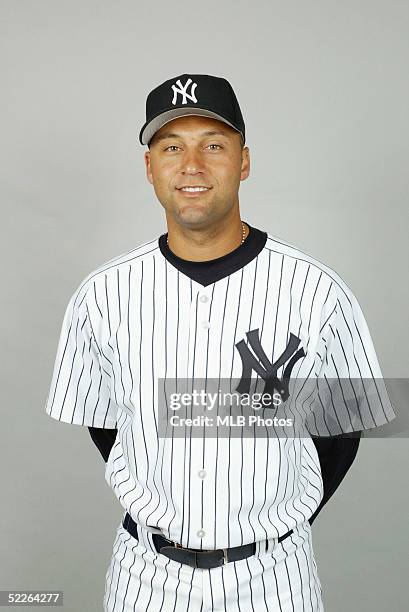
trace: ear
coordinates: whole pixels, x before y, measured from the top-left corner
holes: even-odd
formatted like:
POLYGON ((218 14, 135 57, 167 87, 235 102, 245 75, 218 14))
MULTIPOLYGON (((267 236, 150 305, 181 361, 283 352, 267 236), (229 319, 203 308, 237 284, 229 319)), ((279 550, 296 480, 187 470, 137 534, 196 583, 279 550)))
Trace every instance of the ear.
POLYGON ((151 160, 150 151, 146 151, 144 155, 144 158, 146 169, 147 178, 150 183, 153 184, 153 179, 151 169, 151 160))
POLYGON ((242 160, 241 169, 240 180, 245 180, 249 176, 250 170, 250 156, 249 149, 246 145, 242 150, 242 160))

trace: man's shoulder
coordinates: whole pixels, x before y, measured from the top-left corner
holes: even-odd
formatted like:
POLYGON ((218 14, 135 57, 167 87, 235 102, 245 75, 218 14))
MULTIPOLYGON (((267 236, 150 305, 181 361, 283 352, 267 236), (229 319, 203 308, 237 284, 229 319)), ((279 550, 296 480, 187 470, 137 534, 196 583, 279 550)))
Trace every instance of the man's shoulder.
POLYGON ((265 248, 273 253, 277 253, 287 260, 297 262, 297 265, 301 265, 307 272, 310 267, 322 278, 324 279, 332 286, 336 293, 340 292, 350 294, 351 289, 343 277, 334 269, 310 253, 294 244, 266 231, 267 237, 265 248))
POLYGON ((89 292, 90 288, 105 282, 108 277, 110 278, 125 268, 133 268, 142 264, 142 262, 154 256, 158 252, 159 248, 158 240, 159 235, 129 250, 125 251, 105 261, 90 271, 81 281, 78 285, 75 292, 77 298, 89 292))

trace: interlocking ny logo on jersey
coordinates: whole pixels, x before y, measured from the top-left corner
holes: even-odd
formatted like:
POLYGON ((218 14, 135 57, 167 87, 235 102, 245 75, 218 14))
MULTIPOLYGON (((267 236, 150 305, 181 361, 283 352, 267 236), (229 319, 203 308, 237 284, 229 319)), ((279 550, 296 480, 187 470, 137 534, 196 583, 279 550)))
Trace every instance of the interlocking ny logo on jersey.
POLYGON ((176 85, 172 85, 173 92, 173 96, 172 103, 174 106, 177 102, 178 96, 179 93, 182 97, 181 104, 187 104, 187 99, 189 99, 196 104, 198 100, 197 100, 194 93, 198 83, 193 83, 190 77, 186 82, 184 87, 179 79, 177 80, 176 85), (192 82, 190 93, 191 94, 187 93, 187 88, 192 82))
POLYGON ((290 378, 291 372, 296 362, 305 355, 304 348, 296 350, 301 340, 291 333, 287 346, 275 363, 272 363, 268 358, 261 344, 259 334, 259 328, 246 332, 246 336, 251 347, 255 355, 251 352, 244 339, 235 344, 239 352, 242 362, 242 375, 239 383, 235 390, 241 393, 250 393, 251 376, 253 369, 265 382, 263 393, 267 393, 273 396, 275 388, 280 393, 283 401, 287 400, 289 396, 288 389, 288 381, 290 378), (281 380, 276 377, 278 368, 288 362, 283 372, 283 376, 281 380))

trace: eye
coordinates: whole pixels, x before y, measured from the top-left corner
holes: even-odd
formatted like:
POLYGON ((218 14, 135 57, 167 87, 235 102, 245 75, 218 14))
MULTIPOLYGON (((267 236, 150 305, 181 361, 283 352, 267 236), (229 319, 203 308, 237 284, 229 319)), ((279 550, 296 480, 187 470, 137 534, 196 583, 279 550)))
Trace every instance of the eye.
MULTIPOLYGON (((167 151, 171 149, 175 150, 180 148, 175 145, 170 145, 163 150, 166 151, 167 151)), ((217 147, 220 149, 224 148, 221 145, 214 143, 211 144, 207 146, 210 147, 217 147)), ((214 148, 213 150, 215 150, 214 148)))

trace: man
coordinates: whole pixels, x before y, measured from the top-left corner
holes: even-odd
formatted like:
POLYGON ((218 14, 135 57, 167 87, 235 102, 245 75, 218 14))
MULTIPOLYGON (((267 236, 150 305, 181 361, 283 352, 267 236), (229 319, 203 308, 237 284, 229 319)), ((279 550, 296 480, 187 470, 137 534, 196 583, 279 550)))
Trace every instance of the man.
MULTIPOLYGON (((237 98, 229 82, 221 77, 185 74, 158 85, 147 97, 145 123, 140 132, 140 143, 149 146, 145 156, 147 177, 165 211, 168 232, 105 263, 86 277, 71 297, 65 313, 46 411, 57 420, 87 426, 106 460, 105 477, 124 510, 106 577, 103 610, 194 611, 323 611, 323 597, 312 545, 311 524, 352 463, 361 431, 382 425, 395 416, 382 383, 382 376, 366 321, 354 294, 336 272, 292 245, 241 220, 238 193, 240 185, 250 174, 250 154, 245 142, 245 126, 237 98), (178 432, 170 423, 167 392, 163 403, 162 390, 169 382, 184 390, 208 389, 215 380, 243 397, 250 396, 252 384, 267 398, 266 390, 279 391, 279 405, 262 409, 263 417, 283 413, 289 422, 303 420, 303 436, 290 429, 276 436, 276 427, 244 428, 237 436, 232 425, 220 433, 207 425, 178 432), (376 393, 367 392, 364 380, 376 385, 376 393), (99 438, 101 431, 113 432, 107 439, 99 438)), ((256 409, 241 406, 239 416, 246 420, 256 409)))

